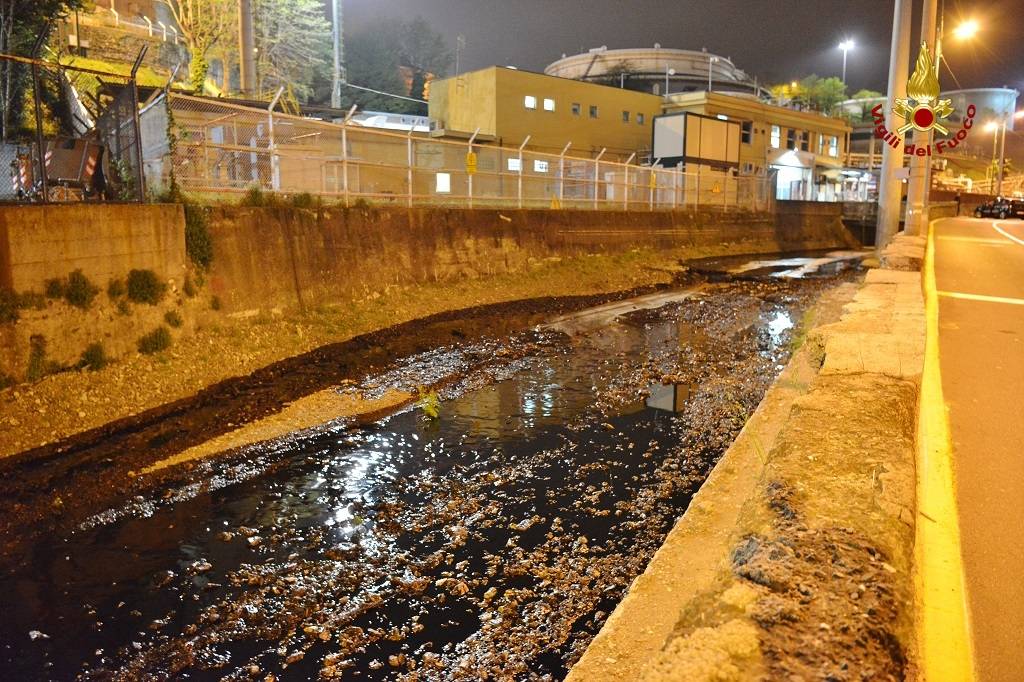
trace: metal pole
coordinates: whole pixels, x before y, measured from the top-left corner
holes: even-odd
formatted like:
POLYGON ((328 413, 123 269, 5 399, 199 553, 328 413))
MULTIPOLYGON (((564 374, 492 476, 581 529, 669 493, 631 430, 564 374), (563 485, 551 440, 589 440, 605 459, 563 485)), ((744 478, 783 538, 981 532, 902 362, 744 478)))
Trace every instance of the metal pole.
POLYGON ((343 185, 344 204, 346 208, 350 206, 349 175, 348 171, 349 159, 348 149, 347 130, 349 121, 354 114, 357 106, 353 105, 345 117, 342 124, 342 143, 343 185))
POLYGON ((341 9, 340 4, 341 0, 331 0, 332 8, 332 34, 333 56, 333 76, 332 85, 331 106, 336 109, 341 107, 341 56, 340 35, 342 30, 341 21, 341 9))
MULTIPOLYGON (((930 155, 919 156, 915 153, 909 160, 910 172, 907 191, 905 230, 906 235, 919 235, 925 230, 927 223, 929 187, 927 185, 927 172, 930 165, 930 155)), ((923 4, 921 26, 921 41, 931 49, 937 61, 938 52, 936 41, 937 0, 924 0, 923 4)), ((923 132, 914 130, 913 141, 917 147, 930 149, 932 141, 932 131, 923 132)))
POLYGON ((624 175, 623 184, 623 210, 628 212, 629 192, 630 187, 629 182, 629 165, 635 157, 637 153, 633 152, 628 158, 623 166, 624 175))
MULTIPOLYGON (((468 208, 473 208, 473 174, 467 172, 468 208)), ((467 154, 473 153, 473 146, 476 138, 479 133, 480 129, 478 126, 469 140, 467 154)))
POLYGON ((273 111, 284 91, 285 87, 281 85, 267 109, 269 125, 268 128, 269 148, 271 159, 271 186, 273 191, 278 191, 280 188, 279 161, 276 153, 276 146, 274 132, 274 124, 273 111))
POLYGON ((138 203, 143 203, 145 199, 145 179, 143 169, 143 157, 141 133, 141 125, 139 115, 139 104, 137 82, 137 72, 141 65, 149 47, 143 45, 133 65, 130 76, 130 81, 132 116, 132 121, 134 132, 137 198, 138 203))
POLYGON ((523 158, 522 154, 524 148, 532 136, 528 134, 521 144, 518 149, 518 176, 517 180, 518 184, 517 193, 517 202, 519 210, 523 208, 523 158))
POLYGON ((846 78, 847 60, 848 48, 844 47, 843 50, 843 56, 842 77, 842 81, 845 86, 846 83, 846 78))
MULTIPOLYGON (((899 225, 902 184, 897 177, 898 170, 903 167, 903 150, 886 143, 883 147, 882 168, 879 181, 879 212, 875 238, 876 248, 883 249, 895 234, 899 225)), ((905 97, 908 69, 912 0, 895 0, 893 28, 887 94, 890 105, 897 98, 905 97)), ((886 128, 892 132, 898 127, 891 108, 886 117, 886 128)))
POLYGON ((560 155, 559 168, 559 192, 558 196, 559 204, 559 208, 563 208, 564 190, 564 167, 565 155, 573 142, 569 141, 563 148, 560 155))
POLYGON ((661 161, 660 157, 652 163, 651 171, 653 182, 650 183, 650 189, 649 210, 654 210, 654 198, 657 178, 655 169, 661 161))
POLYGON ((413 177, 414 157, 412 135, 413 131, 411 128, 407 134, 407 184, 408 188, 407 205, 410 209, 413 204, 413 177))
POLYGON ((594 164, 593 195, 593 207, 596 211, 598 207, 598 188, 599 166, 600 159, 604 154, 607 148, 603 148, 595 159, 594 164))
POLYGON ((252 98, 255 94, 255 81, 256 75, 255 71, 254 56, 255 51, 253 18, 251 0, 238 0, 239 40, 240 64, 240 86, 244 95, 252 98))
POLYGON ((1004 176, 1005 156, 1006 122, 1007 124, 1006 118, 1004 118, 1001 123, 1001 135, 999 149, 999 163, 997 173, 996 196, 1002 196, 1002 188, 1004 176))

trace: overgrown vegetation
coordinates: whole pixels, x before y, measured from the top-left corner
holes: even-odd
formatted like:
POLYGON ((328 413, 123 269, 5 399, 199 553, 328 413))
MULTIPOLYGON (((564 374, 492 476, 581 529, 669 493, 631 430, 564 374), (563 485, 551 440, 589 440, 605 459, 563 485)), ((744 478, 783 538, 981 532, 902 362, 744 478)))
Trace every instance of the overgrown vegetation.
POLYGON ((177 311, 172 310, 166 312, 164 316, 165 321, 171 328, 180 328, 183 324, 183 319, 177 311))
POLYGON ((113 301, 124 296, 126 292, 125 282, 119 278, 113 278, 108 282, 107 291, 108 298, 113 301))
POLYGON ((186 275, 183 285, 182 289, 184 294, 189 298, 193 298, 198 293, 190 275, 186 275))
POLYGON ((166 292, 167 286, 164 282, 160 281, 157 275, 151 270, 132 269, 127 275, 127 296, 132 302, 156 305, 162 300, 166 292))
POLYGON ((63 278, 53 278, 45 281, 45 297, 51 299, 63 298, 65 285, 63 278))
POLYGON ((165 350, 171 346, 172 340, 170 332, 166 326, 161 325, 148 334, 140 337, 137 344, 139 352, 145 354, 153 354, 165 350))
POLYGON ((68 277, 64 290, 64 296, 68 303, 74 306, 84 310, 89 308, 93 300, 100 291, 82 272, 80 269, 75 269, 68 277))
POLYGON ((440 398, 436 391, 428 389, 422 386, 418 386, 418 395, 417 406, 421 408, 425 417, 430 420, 437 420, 440 415, 440 398))
POLYGON ((37 381, 49 374, 60 371, 61 367, 56 363, 47 360, 47 343, 45 337, 38 334, 30 336, 30 348, 28 364, 26 372, 26 379, 31 382, 37 381))
POLYGON ((109 359, 106 354, 102 342, 96 342, 89 345, 82 353, 77 367, 81 369, 86 369, 90 371, 97 371, 106 367, 109 363, 109 359))
POLYGON ((196 266, 202 269, 208 268, 213 258, 213 244, 209 233, 207 209, 188 202, 184 202, 186 252, 196 266))
POLYGON ((18 298, 15 292, 5 289, 0 288, 0 324, 13 323, 19 319, 19 313, 18 298))

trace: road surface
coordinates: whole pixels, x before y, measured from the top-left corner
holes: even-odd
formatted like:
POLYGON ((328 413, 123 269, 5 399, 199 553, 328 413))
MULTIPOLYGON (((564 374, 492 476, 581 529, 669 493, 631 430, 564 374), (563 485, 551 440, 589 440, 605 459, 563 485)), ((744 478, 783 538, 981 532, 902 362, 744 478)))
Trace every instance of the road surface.
POLYGON ((994 221, 985 219, 955 218, 936 222, 935 268, 939 300, 939 346, 943 389, 950 417, 969 613, 974 637, 976 666, 980 682, 1020 682, 1024 677, 1024 221, 994 221))

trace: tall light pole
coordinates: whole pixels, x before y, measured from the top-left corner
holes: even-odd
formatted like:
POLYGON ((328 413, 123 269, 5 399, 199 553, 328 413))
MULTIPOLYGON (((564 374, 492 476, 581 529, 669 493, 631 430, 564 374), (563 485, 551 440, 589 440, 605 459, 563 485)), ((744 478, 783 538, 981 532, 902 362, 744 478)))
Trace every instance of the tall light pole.
POLYGON ((718 62, 719 58, 715 56, 710 56, 708 63, 708 92, 710 93, 712 90, 712 64, 718 62))
POLYGON ((240 68, 240 84, 243 94, 247 97, 254 98, 256 94, 255 77, 255 49, 253 19, 251 0, 238 0, 240 68))
POLYGON ((854 41, 851 39, 847 39, 840 43, 838 47, 843 52, 842 81, 845 86, 846 83, 847 60, 848 52, 855 47, 854 41))
POLYGON ((344 60, 344 53, 343 42, 344 38, 343 27, 343 15, 342 0, 331 0, 332 8, 333 75, 331 103, 332 108, 341 109, 341 87, 346 77, 343 64, 344 60))
POLYGON ((676 72, 674 68, 669 68, 666 64, 665 79, 665 97, 668 97, 669 93, 669 78, 671 75, 675 75, 676 72))
MULTIPOLYGON (((902 189, 902 184, 897 176, 898 171, 903 167, 903 149, 894 149, 891 145, 883 144, 883 156, 879 182, 879 199, 878 220, 876 228, 875 245, 878 250, 884 249, 895 234, 899 226, 902 189)), ((905 98, 908 73, 912 1, 908 0, 895 0, 891 49, 887 91, 888 100, 891 104, 898 98, 905 98)), ((885 123, 887 130, 895 130, 898 126, 895 115, 889 106, 885 123)))

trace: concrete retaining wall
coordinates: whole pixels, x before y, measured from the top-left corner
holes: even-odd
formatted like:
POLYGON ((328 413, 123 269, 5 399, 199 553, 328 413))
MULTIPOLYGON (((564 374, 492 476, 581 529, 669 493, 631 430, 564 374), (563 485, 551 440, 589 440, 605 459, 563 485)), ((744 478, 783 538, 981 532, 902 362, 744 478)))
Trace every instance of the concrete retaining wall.
POLYGON ((210 227, 216 249, 210 281, 228 311, 302 307, 369 295, 389 287, 520 272, 546 259, 649 248, 693 256, 738 253, 764 253, 805 249, 847 247, 857 243, 842 226, 839 205, 781 201, 777 214, 702 212, 617 212, 518 210, 401 209, 330 209, 319 211, 225 207, 211 210, 210 227))

